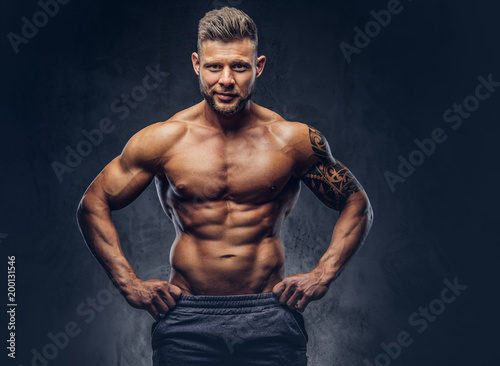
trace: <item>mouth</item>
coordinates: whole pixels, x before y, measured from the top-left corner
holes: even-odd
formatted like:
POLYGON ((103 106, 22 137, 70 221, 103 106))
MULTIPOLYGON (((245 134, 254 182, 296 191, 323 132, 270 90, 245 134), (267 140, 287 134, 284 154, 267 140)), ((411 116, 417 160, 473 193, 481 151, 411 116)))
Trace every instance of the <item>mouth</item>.
POLYGON ((232 100, 238 95, 234 94, 216 93, 217 97, 222 101, 223 101, 227 102, 232 100))

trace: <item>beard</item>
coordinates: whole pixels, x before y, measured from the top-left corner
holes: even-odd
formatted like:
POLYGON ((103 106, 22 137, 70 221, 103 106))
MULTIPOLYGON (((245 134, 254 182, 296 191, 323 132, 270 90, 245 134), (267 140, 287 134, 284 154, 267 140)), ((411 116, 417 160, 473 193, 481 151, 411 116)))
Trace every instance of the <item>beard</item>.
POLYGON ((200 91, 204 98, 207 102, 214 112, 218 113, 224 116, 233 116, 244 108, 246 104, 251 98, 253 94, 255 87, 255 83, 253 83, 249 90, 244 96, 238 93, 233 90, 207 90, 202 84, 200 78, 199 80, 200 91), (230 104, 218 105, 215 100, 215 93, 226 93, 230 94, 235 95, 236 101, 230 104))

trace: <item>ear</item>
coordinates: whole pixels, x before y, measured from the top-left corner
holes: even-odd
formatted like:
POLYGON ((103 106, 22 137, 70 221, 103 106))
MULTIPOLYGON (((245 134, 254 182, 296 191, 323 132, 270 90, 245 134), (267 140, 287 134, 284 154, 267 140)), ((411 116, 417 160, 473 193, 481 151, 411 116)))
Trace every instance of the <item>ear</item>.
POLYGON ((195 72, 199 77, 200 73, 200 60, 199 55, 195 52, 193 52, 191 56, 193 67, 195 72))
POLYGON ((262 73, 266 62, 266 57, 262 55, 257 58, 256 69, 257 69, 256 73, 256 77, 258 78, 262 73))

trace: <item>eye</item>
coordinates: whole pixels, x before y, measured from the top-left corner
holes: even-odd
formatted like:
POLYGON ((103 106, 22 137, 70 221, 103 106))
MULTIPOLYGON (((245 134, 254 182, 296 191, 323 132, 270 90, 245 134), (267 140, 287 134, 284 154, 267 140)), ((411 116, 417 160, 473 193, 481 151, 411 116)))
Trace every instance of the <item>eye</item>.
POLYGON ((236 64, 232 67, 236 70, 239 71, 243 71, 247 69, 247 67, 245 65, 241 64, 236 64))
POLYGON ((218 65, 214 64, 215 65, 210 65, 206 66, 207 69, 213 71, 217 71, 221 69, 222 68, 218 65))

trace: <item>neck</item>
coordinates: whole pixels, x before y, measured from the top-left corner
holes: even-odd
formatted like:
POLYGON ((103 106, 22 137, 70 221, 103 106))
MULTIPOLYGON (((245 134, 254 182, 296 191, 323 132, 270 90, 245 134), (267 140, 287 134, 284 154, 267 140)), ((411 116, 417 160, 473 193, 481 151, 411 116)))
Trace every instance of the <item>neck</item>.
POLYGON ((204 99, 203 103, 203 107, 205 118, 208 124, 223 131, 223 132, 230 131, 236 131, 246 126, 250 123, 250 117, 252 113, 253 106, 253 102, 248 101, 242 109, 238 112, 232 115, 225 115, 220 113, 213 110, 208 103, 204 99))

